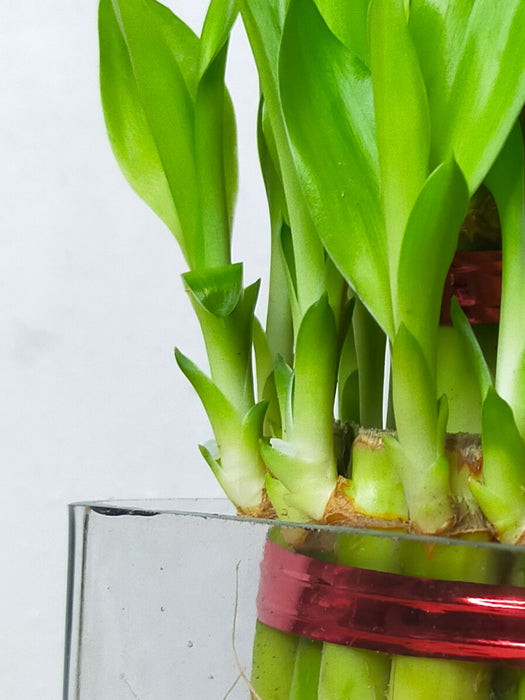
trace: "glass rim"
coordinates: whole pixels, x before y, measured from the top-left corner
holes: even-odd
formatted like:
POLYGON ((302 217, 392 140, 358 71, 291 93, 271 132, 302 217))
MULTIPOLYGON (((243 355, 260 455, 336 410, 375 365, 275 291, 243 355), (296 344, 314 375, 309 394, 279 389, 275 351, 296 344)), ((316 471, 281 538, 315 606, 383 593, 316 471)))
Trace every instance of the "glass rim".
POLYGON ((285 521, 277 519, 269 519, 238 515, 234 513, 218 512, 221 508, 231 510, 234 506, 225 498, 200 498, 182 497, 176 498, 113 499, 78 501, 67 504, 70 510, 88 509, 99 515, 112 517, 119 516, 152 517, 161 515, 191 517, 233 522, 264 525, 268 527, 282 527, 330 533, 336 535, 351 534, 398 541, 417 542, 430 545, 449 545, 517 554, 525 554, 525 545, 507 544, 495 541, 483 541, 458 537, 418 534, 406 531, 353 527, 345 525, 325 524, 310 522, 285 521))

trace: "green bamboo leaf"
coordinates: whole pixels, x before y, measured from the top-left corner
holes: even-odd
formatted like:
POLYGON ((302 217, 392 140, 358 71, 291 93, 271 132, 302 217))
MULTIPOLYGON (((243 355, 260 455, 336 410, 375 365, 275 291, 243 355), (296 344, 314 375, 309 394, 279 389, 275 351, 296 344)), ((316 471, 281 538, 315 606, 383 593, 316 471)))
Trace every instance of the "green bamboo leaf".
POLYGON ((333 462, 333 411, 338 363, 338 341, 335 320, 326 295, 311 307, 303 318, 297 338, 294 368, 293 424, 293 441, 300 453, 321 464, 333 462))
POLYGON ((259 442, 263 432, 263 426, 265 417, 268 407, 268 402, 264 400, 254 404, 243 419, 242 424, 241 438, 244 444, 252 449, 255 453, 258 452, 259 442))
POLYGON ((337 266, 387 332, 392 335, 392 318, 385 246, 383 217, 379 193, 377 152, 375 142, 371 78, 367 68, 338 41, 327 27, 312 0, 292 0, 283 35, 280 59, 280 82, 284 114, 293 149, 296 168, 316 226, 326 248, 337 266))
POLYGON ((268 379, 272 374, 274 370, 274 363, 272 354, 269 345, 267 336, 258 319, 254 316, 253 331, 253 343, 255 356, 256 368, 257 386, 259 398, 262 398, 263 391, 268 379))
MULTIPOLYGON (((287 296, 291 317, 293 321, 294 328, 299 328, 302 316, 302 312, 299 300, 298 280, 294 250, 294 244, 292 232, 288 224, 283 219, 280 228, 276 231, 276 235, 274 239, 276 245, 281 255, 282 271, 286 282, 287 296)), ((280 300, 278 298, 275 303, 280 304, 280 300)), ((276 312, 279 313, 279 306, 276 312)))
POLYGON ((331 31, 344 44, 366 65, 370 66, 370 55, 367 31, 367 18, 370 0, 353 0, 349 2, 345 0, 315 0, 317 6, 331 31))
POLYGON ((403 448, 421 467, 432 464, 443 451, 445 446, 438 446, 438 434, 437 430, 438 416, 435 380, 421 347, 417 340, 407 327, 402 323, 395 339, 392 349, 393 398, 397 430, 399 441, 403 448))
POLYGON ((268 496, 280 520, 299 523, 308 521, 309 517, 306 513, 290 505, 289 500, 290 492, 286 488, 279 480, 274 478, 267 472, 265 480, 265 485, 268 496))
POLYGON ((201 209, 204 213, 196 247, 196 264, 205 268, 230 263, 231 228, 237 188, 236 144, 235 120, 231 100, 224 84, 225 67, 230 33, 238 12, 237 2, 232 0, 213 0, 209 5, 203 28, 200 45, 199 81, 195 101, 195 150, 201 209))
POLYGON ((282 429, 280 412, 273 371, 268 378, 262 390, 262 399, 268 403, 268 408, 265 417, 265 421, 263 427, 263 435, 269 437, 282 437, 282 429))
POLYGON ((210 313, 218 317, 225 317, 231 314, 238 305, 242 292, 242 282, 243 270, 242 263, 188 272, 181 275, 187 289, 202 306, 210 313))
POLYGON ((237 506, 243 508, 257 507, 260 503, 265 474, 265 469, 259 453, 258 445, 262 432, 262 426, 267 405, 264 401, 251 407, 242 420, 233 406, 218 387, 194 364, 176 348, 175 355, 178 365, 192 385, 200 398, 211 424, 216 441, 200 446, 200 450, 228 497, 237 506))
MULTIPOLYGON (((161 159, 140 99, 127 46, 117 21, 111 0, 101 0, 99 7, 100 81, 102 101, 106 126, 111 146, 117 160, 127 180, 135 190, 172 231, 186 256, 182 234, 175 207, 161 159)), ((198 40, 193 34, 197 49, 194 55, 198 55, 198 40)))
POLYGON ((224 77, 227 51, 227 44, 219 52, 202 76, 198 86, 195 104, 195 157, 201 209, 204 214, 196 244, 196 266, 203 267, 225 265, 230 262, 231 220, 225 168, 225 132, 224 118, 226 115, 224 77))
POLYGON ((199 77, 199 59, 201 47, 199 39, 189 27, 167 7, 156 0, 146 0, 152 13, 156 15, 159 21, 159 28, 179 67, 191 97, 195 98, 199 77))
POLYGON ((498 393, 511 405, 521 434, 525 436, 525 367, 525 210, 524 189, 525 185, 523 140, 519 124, 516 124, 486 179, 486 183, 495 198, 501 223, 502 241, 502 259, 503 275, 496 378, 496 386, 498 393))
POLYGON ((266 103, 261 96, 258 110, 257 133, 257 140, 259 160, 263 177, 271 215, 273 213, 279 214, 289 225, 289 218, 283 184, 281 167, 277 145, 266 103))
POLYGON ((410 518, 422 532, 435 533, 450 526, 454 517, 451 505, 448 461, 444 454, 444 435, 448 410, 445 400, 437 402, 435 378, 428 365, 421 347, 409 330, 402 324, 396 336, 392 350, 393 401, 398 439, 388 435, 383 436, 383 443, 402 481, 410 518))
POLYGON ((237 133, 235 115, 232 100, 227 90, 225 90, 224 101, 223 130, 223 164, 225 187, 226 201, 230 232, 232 227, 236 201, 238 190, 238 169, 237 146, 237 133))
POLYGON ((201 78, 228 42, 233 25, 239 12, 239 0, 210 0, 201 35, 201 47, 199 71, 201 78))
POLYGON ((478 341, 471 326, 456 297, 454 296, 451 301, 451 319, 463 342, 463 348, 468 357, 470 366, 474 367, 480 389, 481 397, 484 399, 489 389, 493 384, 492 376, 478 341))
POLYGON ((267 96, 270 86, 276 87, 278 83, 278 61, 282 32, 290 0, 266 0, 262 2, 258 0, 240 0, 242 18, 246 28, 258 66, 263 86, 263 91, 267 96))
POLYGON ((396 295, 397 270, 404 231, 412 208, 426 180, 430 147, 430 124, 426 91, 416 52, 408 29, 403 0, 372 0, 370 8, 370 62, 373 86, 376 134, 381 176, 381 189, 386 227, 389 265, 393 299, 396 295))
POLYGON ((489 521, 494 525, 501 541, 514 543, 525 533, 525 442, 519 432, 511 409, 505 400, 498 395, 494 389, 490 388, 483 404, 482 419, 483 483, 472 479, 469 485, 472 492, 489 521))
POLYGON ((412 211, 404 234, 399 263, 397 288, 399 293, 395 310, 397 324, 404 323, 421 347, 430 367, 434 366, 442 296, 446 276, 456 249, 458 233, 468 207, 469 198, 465 180, 454 160, 442 164, 431 174, 421 192, 412 211))
MULTIPOLYGON (((231 309, 238 292, 236 266, 232 266, 232 278, 228 277, 227 267, 217 282, 225 281, 223 290, 218 284, 211 309, 220 311, 222 315, 211 312, 206 307, 190 289, 190 299, 200 324, 206 347, 212 379, 236 410, 239 416, 244 416, 253 404, 252 337, 254 310, 260 285, 258 281, 246 288, 241 295, 235 308, 231 309)), ((195 280, 195 290, 201 292, 197 285, 202 281, 199 272, 195 276, 193 272, 189 276, 190 282, 195 280)), ((213 286, 206 287, 207 279, 203 282, 205 291, 213 286)), ((209 272, 213 283, 215 273, 209 272)))
MULTIPOLYGON (((470 347, 471 338, 463 336, 463 332, 458 330, 457 326, 439 326, 437 339, 436 378, 436 396, 446 394, 449 406, 448 431, 452 433, 460 432, 477 434, 481 433, 482 377, 479 371, 480 367, 476 365, 476 360, 471 354, 475 349, 470 347)), ((473 341, 477 343, 477 339, 475 335, 473 341)), ((470 331, 470 324, 466 321, 470 331)))
POLYGON ((446 116, 443 120, 443 128, 434 132, 433 137, 437 139, 437 152, 445 159, 452 151, 465 176, 471 193, 478 188, 502 147, 525 101, 525 53, 523 49, 523 38, 525 27, 525 4, 520 0, 508 0, 504 3, 495 3, 490 0, 476 0, 470 15, 465 42, 450 91, 450 99, 446 106, 446 116))
POLYGON ((306 311, 323 293, 323 276, 325 253, 300 186, 290 148, 289 138, 285 128, 278 82, 278 62, 283 24, 289 0, 271 0, 264 2, 257 0, 241 0, 242 15, 258 70, 261 88, 272 132, 279 163, 278 170, 282 179, 289 217, 287 222, 290 227, 293 241, 294 265, 297 271, 297 285, 298 313, 293 315, 294 332, 297 333, 301 318, 306 311))
POLYGON ((282 433, 283 440, 291 440, 293 435, 293 423, 292 408, 294 377, 294 372, 288 365, 281 356, 278 356, 275 361, 274 378, 277 397, 280 410, 282 433))
POLYGON ((234 408, 217 386, 188 358, 175 348, 175 357, 179 367, 196 391, 206 411, 219 446, 224 441, 230 442, 237 439, 241 427, 238 415, 234 408))
MULTIPOLYGON (((144 114, 137 119, 140 126, 148 125, 149 131, 145 136, 147 142, 156 144, 157 155, 154 159, 156 169, 159 159, 177 214, 180 227, 176 233, 180 236, 179 242, 191 267, 194 260, 194 241, 199 224, 199 209, 193 136, 194 118, 191 96, 185 77, 177 61, 169 38, 180 24, 171 14, 158 11, 157 4, 149 0, 112 0, 112 6, 115 19, 128 53, 128 65, 123 66, 122 43, 119 48, 120 72, 126 71, 125 83, 129 86, 131 81, 130 68, 135 84, 132 102, 127 101, 126 109, 135 104, 137 95, 144 114), (167 22, 173 22, 169 29, 165 26, 167 22)), ((104 104, 114 112, 121 109, 112 96, 110 86, 106 83, 104 104)), ((109 4, 105 2, 102 15, 105 22, 109 14, 109 4)), ((123 137, 130 127, 123 127, 124 131, 114 133, 113 138, 123 137)), ((126 169, 136 173, 137 166, 125 164, 126 169)), ((126 153, 123 143, 118 154, 126 153)), ((135 185, 140 185, 140 178, 135 177, 135 185)), ((134 140, 141 138, 142 134, 134 136, 134 140)), ((125 112, 121 114, 121 120, 126 118, 125 112)), ((130 155, 137 155, 134 147, 130 155)))
POLYGON ((443 154, 439 152, 438 143, 448 115, 450 95, 455 74, 464 48, 468 24, 474 0, 411 0, 409 20, 409 28, 415 44, 428 96, 433 138, 430 162, 431 169, 437 167, 443 158, 443 154))
POLYGON ((237 168, 229 169, 236 160, 235 121, 230 99, 224 84, 225 67, 230 32, 238 13, 237 0, 213 0, 209 6, 202 31, 199 73, 200 77, 195 102, 195 143, 196 163, 202 212, 207 213, 203 219, 196 251, 197 265, 205 267, 227 264, 230 260, 231 226, 237 186, 237 168))
POLYGON ((266 326, 269 341, 274 356, 282 355, 288 362, 292 361, 293 332, 291 311, 289 297, 293 298, 297 309, 296 291, 290 287, 291 280, 286 269, 282 244, 285 222, 289 220, 283 186, 279 160, 273 132, 264 102, 261 97, 258 113, 257 133, 259 158, 267 195, 270 216, 271 236, 271 251, 267 322, 266 326))
POLYGON ((298 484, 305 480, 305 475, 312 471, 315 467, 306 460, 301 458, 292 443, 274 437, 270 442, 261 441, 260 446, 260 451, 263 459, 271 475, 275 478, 291 493, 299 491, 298 484))

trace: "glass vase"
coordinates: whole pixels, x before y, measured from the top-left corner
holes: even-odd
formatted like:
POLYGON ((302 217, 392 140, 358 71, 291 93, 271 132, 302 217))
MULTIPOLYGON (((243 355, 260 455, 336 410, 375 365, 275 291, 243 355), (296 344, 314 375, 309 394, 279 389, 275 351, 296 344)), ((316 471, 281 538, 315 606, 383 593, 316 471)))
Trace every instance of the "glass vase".
POLYGON ((364 531, 341 527, 298 524, 237 517, 226 501, 180 500, 72 504, 70 508, 70 546, 64 688, 64 700, 157 700, 227 698, 237 700, 260 697, 264 700, 366 700, 359 683, 370 690, 369 698, 465 700, 519 699, 525 653, 525 547, 505 547, 475 535, 461 541, 391 532, 364 531), (369 675, 359 680, 363 668, 369 675))

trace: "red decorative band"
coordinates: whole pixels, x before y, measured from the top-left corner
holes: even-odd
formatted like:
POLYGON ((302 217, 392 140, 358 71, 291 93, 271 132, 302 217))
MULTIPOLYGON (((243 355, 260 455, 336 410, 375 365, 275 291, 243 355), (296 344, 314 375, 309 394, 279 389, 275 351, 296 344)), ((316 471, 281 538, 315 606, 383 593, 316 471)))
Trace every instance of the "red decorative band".
POLYGON ((469 321, 474 324, 487 323, 498 323, 501 298, 502 270, 502 256, 501 251, 470 251, 456 253, 447 276, 444 289, 440 321, 442 325, 451 325, 450 304, 452 296, 456 296, 469 321))
POLYGON ((259 620, 269 626, 316 640, 395 654, 502 663, 525 666, 525 588, 426 579, 344 566, 313 559, 268 542, 261 566, 261 577, 257 603, 259 620))

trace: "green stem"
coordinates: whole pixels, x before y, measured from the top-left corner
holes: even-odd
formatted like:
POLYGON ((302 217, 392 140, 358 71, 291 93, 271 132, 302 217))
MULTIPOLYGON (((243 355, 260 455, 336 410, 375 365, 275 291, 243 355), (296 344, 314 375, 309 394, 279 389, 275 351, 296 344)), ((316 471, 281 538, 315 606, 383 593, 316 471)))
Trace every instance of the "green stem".
MULTIPOLYGON (((384 700, 388 685, 390 669, 390 659, 388 654, 331 644, 324 644, 323 649, 319 687, 319 700, 384 700)), ((387 536, 383 538, 364 535, 338 535, 336 543, 337 562, 344 565, 386 571, 397 571, 399 563, 396 554, 396 542, 387 536)))
POLYGON ((195 242, 196 269, 207 268, 230 264, 230 218, 224 178, 223 122, 224 110, 224 74, 227 51, 226 45, 201 79, 198 88, 195 111, 195 154, 197 177, 202 215, 195 242))
POLYGON ((381 328, 361 302, 356 301, 352 320, 353 324, 359 376, 360 425, 365 428, 381 428, 382 424, 383 383, 386 337, 381 328))
POLYGON ((297 334, 301 318, 310 306, 319 299, 324 290, 325 253, 305 201, 297 175, 284 122, 278 87, 277 75, 279 48, 282 27, 277 28, 273 14, 275 10, 270 3, 258 3, 251 0, 243 0, 241 12, 257 66, 263 95, 275 142, 289 217, 289 223, 293 239, 294 266, 296 273, 296 290, 299 307, 299 318, 294 318, 295 332, 297 334))
POLYGON ((253 314, 258 291, 258 283, 247 288, 243 293, 235 309, 227 315, 219 315, 208 311, 190 292, 190 298, 200 324, 206 348, 212 379, 216 385, 235 408, 240 416, 244 416, 254 404, 254 392, 252 362, 252 340, 253 314))
POLYGON ((294 635, 277 630, 257 621, 253 647, 251 683, 262 700, 289 700, 293 677, 298 642, 298 638, 294 635))
MULTIPOLYGON (((457 700, 488 700, 491 696, 491 667, 487 665, 451 660, 416 658, 405 656, 398 656, 393 659, 389 696, 388 700, 457 700)), ((403 573, 416 576, 445 580, 454 580, 484 583, 496 583, 499 579, 498 560, 492 551, 459 545, 455 546, 448 543, 433 545, 404 541, 400 543, 403 573)), ((487 535, 472 535, 468 538, 487 541, 487 535)))
POLYGON ((293 676, 288 700, 318 700, 318 689, 321 663, 322 643, 306 638, 299 638, 293 676))

